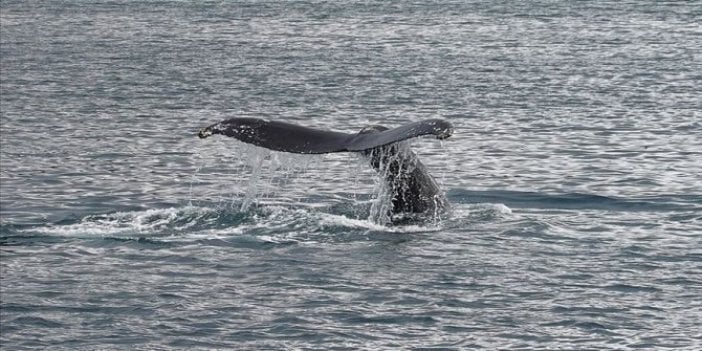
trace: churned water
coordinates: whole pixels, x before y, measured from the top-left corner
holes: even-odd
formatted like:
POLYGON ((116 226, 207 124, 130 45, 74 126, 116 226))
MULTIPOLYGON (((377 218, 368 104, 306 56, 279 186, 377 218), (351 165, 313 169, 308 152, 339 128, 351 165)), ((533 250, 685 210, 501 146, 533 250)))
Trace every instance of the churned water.
POLYGON ((0 347, 4 349, 101 350, 232 349, 293 350, 390 349, 649 349, 698 350, 702 348, 702 8, 697 1, 413 1, 0 1, 1 107, 0 347), (369 219, 378 182, 370 166, 355 154, 305 156, 266 152, 225 137, 196 138, 198 128, 233 116, 275 119, 353 134, 368 124, 395 126, 428 118, 445 118, 457 126, 454 136, 444 141, 420 138, 411 145, 447 193, 453 213, 424 223, 393 227, 369 219))

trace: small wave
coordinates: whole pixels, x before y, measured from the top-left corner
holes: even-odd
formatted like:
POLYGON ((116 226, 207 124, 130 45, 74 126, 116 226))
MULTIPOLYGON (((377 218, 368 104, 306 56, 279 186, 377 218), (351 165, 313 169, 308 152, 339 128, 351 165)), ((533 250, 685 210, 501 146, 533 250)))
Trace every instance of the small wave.
POLYGON ((76 223, 68 224, 51 225, 24 230, 40 234, 77 237, 83 236, 90 237, 118 237, 122 238, 152 236, 157 236, 165 232, 172 233, 186 231, 198 225, 216 222, 219 216, 219 211, 205 207, 186 206, 182 208, 149 209, 144 211, 118 212, 109 214, 91 215, 85 217, 76 223))
POLYGON ((533 192, 505 191, 501 190, 483 191, 473 191, 461 189, 454 189, 449 192, 449 199, 455 203, 502 203, 512 208, 556 209, 583 210, 587 209, 596 210, 623 211, 674 211, 699 209, 699 204, 702 198, 698 195, 654 196, 635 198, 620 198, 591 194, 575 193, 553 194, 533 192))
POLYGON ((401 233, 409 233, 432 232, 439 231, 441 228, 440 222, 434 223, 405 225, 397 226, 386 226, 375 223, 367 219, 357 219, 346 217, 342 215, 328 214, 323 213, 320 217, 320 224, 325 227, 330 227, 334 229, 362 229, 380 232, 401 233))
POLYGON ((130 239, 145 239, 163 241, 224 240, 237 240, 273 243, 315 241, 314 242, 333 240, 337 236, 345 241, 363 238, 369 233, 411 233, 434 232, 442 229, 442 221, 394 226, 386 226, 367 219, 355 218, 346 214, 329 213, 322 209, 312 207, 296 208, 275 205, 253 206, 245 212, 235 210, 228 206, 224 208, 188 205, 183 207, 176 207, 87 215, 78 220, 60 222, 36 227, 24 228, 19 232, 32 235, 38 234, 53 237, 130 239))
POLYGON ((487 221, 509 217, 512 213, 512 209, 504 204, 500 203, 480 203, 478 204, 455 204, 452 208, 452 217, 459 220, 469 221, 474 222, 479 221, 477 222, 487 221))

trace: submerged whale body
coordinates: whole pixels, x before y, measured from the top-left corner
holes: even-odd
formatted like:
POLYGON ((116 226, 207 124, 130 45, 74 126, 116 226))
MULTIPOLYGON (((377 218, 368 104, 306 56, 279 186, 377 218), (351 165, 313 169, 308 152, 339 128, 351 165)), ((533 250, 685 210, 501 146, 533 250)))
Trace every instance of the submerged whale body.
POLYGON ((409 146, 404 140, 425 135, 433 135, 439 139, 446 139, 452 135, 453 127, 449 122, 439 119, 432 119, 411 123, 392 129, 381 126, 369 126, 354 134, 315 129, 283 122, 251 118, 232 118, 209 126, 200 130, 198 135, 201 139, 215 134, 219 134, 235 138, 243 142, 277 151, 305 154, 319 154, 341 152, 359 152, 368 158, 372 166, 385 180, 392 198, 391 214, 434 214, 448 208, 448 202, 433 178, 409 146))

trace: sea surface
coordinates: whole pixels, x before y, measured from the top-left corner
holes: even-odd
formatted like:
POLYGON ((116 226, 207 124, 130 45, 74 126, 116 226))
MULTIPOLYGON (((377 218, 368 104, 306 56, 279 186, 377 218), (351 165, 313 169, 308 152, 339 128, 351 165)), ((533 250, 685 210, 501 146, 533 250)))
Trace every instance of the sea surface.
POLYGON ((556 350, 702 350, 702 4, 698 1, 168 1, 30 1, 0 0, 0 349, 5 350, 556 350), (419 223, 392 225, 369 215, 379 200, 379 180, 365 159, 351 153, 309 156, 266 151, 223 136, 197 139, 199 128, 232 117, 266 118, 352 134, 373 123, 393 127, 430 118, 444 118, 455 125, 450 139, 417 138, 410 145, 444 189, 452 211, 419 223))

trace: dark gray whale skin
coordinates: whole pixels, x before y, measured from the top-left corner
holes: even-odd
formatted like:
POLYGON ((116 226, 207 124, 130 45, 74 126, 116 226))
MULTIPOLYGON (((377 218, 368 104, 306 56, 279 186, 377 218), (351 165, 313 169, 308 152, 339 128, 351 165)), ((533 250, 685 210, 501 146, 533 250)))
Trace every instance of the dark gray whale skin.
MULTIPOLYGON (((424 214, 433 215, 449 208, 448 202, 438 185, 425 166, 407 144, 400 142, 361 151, 369 160, 371 165, 385 180, 392 195, 392 214, 424 214)), ((369 126, 360 131, 359 134, 376 134, 389 129, 383 126, 369 126)))
POLYGON ((198 137, 203 138, 216 134, 220 134, 238 139, 243 142, 277 151, 306 154, 318 154, 340 152, 359 152, 368 158, 372 167, 387 181, 392 197, 392 214, 424 214, 433 215, 448 208, 448 202, 434 179, 407 144, 401 142, 408 139, 424 135, 433 135, 439 139, 446 139, 452 135, 453 127, 449 122, 439 119, 432 119, 411 123, 392 129, 381 126, 368 126, 356 134, 352 134, 316 129, 278 121, 272 121, 254 118, 232 118, 209 126, 200 130, 198 137))

